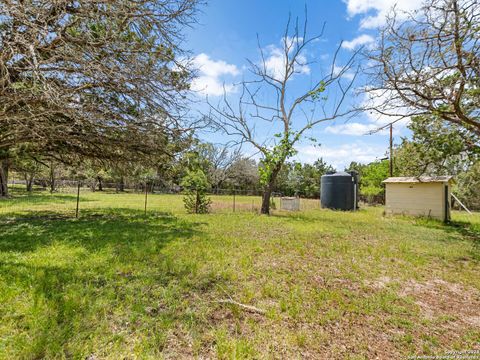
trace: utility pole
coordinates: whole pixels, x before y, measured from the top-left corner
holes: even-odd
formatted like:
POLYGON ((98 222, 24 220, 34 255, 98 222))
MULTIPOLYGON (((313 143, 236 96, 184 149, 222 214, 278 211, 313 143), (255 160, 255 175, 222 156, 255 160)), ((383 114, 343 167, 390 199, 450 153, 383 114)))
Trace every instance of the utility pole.
POLYGON ((394 125, 390 124, 390 153, 389 151, 390 158, 389 167, 390 177, 393 177, 393 126, 394 125))

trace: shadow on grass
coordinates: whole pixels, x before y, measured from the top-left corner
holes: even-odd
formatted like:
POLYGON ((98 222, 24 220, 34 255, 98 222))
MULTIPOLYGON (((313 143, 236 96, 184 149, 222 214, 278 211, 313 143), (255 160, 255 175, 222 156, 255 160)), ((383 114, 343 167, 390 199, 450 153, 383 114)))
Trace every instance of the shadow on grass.
POLYGON ((466 238, 471 239, 472 243, 472 247, 471 254, 475 260, 480 261, 480 227, 468 222, 464 221, 460 221, 456 220, 458 221, 453 221, 447 224, 447 227, 460 234, 466 238))
POLYGON ((71 243, 80 244, 91 250, 95 250, 107 245, 116 244, 126 241, 130 242, 140 242, 147 238, 159 235, 159 241, 164 242, 175 235, 180 237, 191 236, 197 231, 193 227, 200 224, 182 221, 169 213, 150 213, 145 216, 143 211, 128 209, 119 209, 83 210, 79 219, 54 211, 32 211, 18 215, 14 213, 2 216, 4 221, 0 221, 0 251, 33 251, 36 247, 48 245, 60 239, 62 243, 71 243))
MULTIPOLYGON (((53 204, 69 202, 76 202, 78 197, 74 194, 23 194, 21 195, 14 195, 8 198, 0 199, 0 209, 2 206, 13 207, 19 205, 25 206, 26 205, 36 205, 53 204)), ((100 201, 80 196, 80 201, 85 202, 100 201)))
POLYGON ((174 253, 162 253, 162 249, 171 242, 182 242, 202 233, 198 228, 202 224, 185 221, 167 213, 145 216, 140 211, 122 210, 122 212, 98 214, 91 213, 79 219, 47 220, 43 219, 15 220, 0 225, 0 272, 4 290, 18 294, 10 298, 4 305, 12 309, 6 312, 5 324, 14 324, 11 332, 16 336, 9 336, 10 347, 16 348, 18 357, 35 358, 45 358, 61 354, 72 357, 67 351, 69 343, 90 337, 100 323, 91 322, 99 308, 108 313, 113 313, 117 310, 130 316, 132 311, 139 311, 142 321, 164 321, 166 327, 171 326, 176 316, 181 316, 173 310, 162 309, 161 319, 151 319, 144 312, 145 304, 159 302, 157 286, 177 288, 179 283, 185 284, 187 292, 194 288, 194 283, 201 283, 211 289, 219 279, 210 278, 208 274, 195 276, 196 264, 192 261, 179 262, 174 253), (19 298, 24 299, 21 308, 15 301, 19 298), (26 343, 21 341, 21 335, 32 340, 26 343))
POLYGON ((446 223, 439 220, 418 218, 414 218, 415 222, 415 225, 424 227, 434 229, 442 230, 449 234, 462 236, 464 238, 469 239, 472 243, 471 255, 474 260, 480 261, 480 226, 474 224, 466 221, 462 221, 458 220, 450 221, 446 223))

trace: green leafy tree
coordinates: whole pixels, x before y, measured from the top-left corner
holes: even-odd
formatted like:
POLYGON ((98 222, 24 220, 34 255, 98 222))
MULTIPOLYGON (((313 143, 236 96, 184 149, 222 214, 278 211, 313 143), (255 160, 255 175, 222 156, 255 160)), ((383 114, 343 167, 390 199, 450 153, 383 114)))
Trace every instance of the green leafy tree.
POLYGON ((461 173, 455 178, 457 182, 453 190, 456 195, 469 209, 474 210, 480 210, 480 161, 478 161, 470 167, 469 170, 461 173))
POLYGON ((356 171, 361 179, 363 172, 364 170, 367 165, 353 161, 350 164, 345 170, 346 171, 356 171))
POLYGON ((360 187, 360 193, 365 196, 371 202, 377 197, 383 197, 385 191, 384 187, 382 183, 389 175, 389 160, 382 160, 380 161, 376 161, 364 166, 362 170, 361 182, 360 187))
POLYGON ((409 127, 412 132, 412 139, 403 139, 401 144, 397 146, 394 153, 395 165, 395 172, 402 176, 422 176, 451 175, 455 176, 457 183, 454 188, 454 192, 462 202, 473 209, 478 208, 479 201, 478 197, 480 181, 479 165, 480 159, 480 147, 478 146, 480 139, 477 135, 454 124, 449 124, 434 116, 413 117, 409 127))
POLYGON ((240 157, 234 161, 229 168, 229 173, 230 177, 226 182, 226 187, 230 189, 234 188, 238 190, 249 191, 256 191, 260 190, 259 176, 258 165, 255 160, 243 157, 240 157))
POLYGON ((320 184, 321 176, 330 171, 334 171, 333 167, 329 165, 322 159, 318 159, 314 164, 303 164, 296 162, 288 162, 283 166, 278 178, 275 190, 287 196, 292 196, 296 195, 307 198, 318 198, 320 195, 320 184))
POLYGON ((211 205, 211 199, 206 194, 207 190, 211 187, 205 169, 208 169, 209 163, 207 159, 198 152, 190 152, 186 154, 185 159, 187 165, 186 170, 182 179, 181 184, 185 192, 184 203, 187 212, 197 214, 208 213, 211 205))
POLYGON ((414 117, 409 125, 412 135, 411 139, 403 139, 401 144, 397 146, 394 153, 395 167, 399 175, 406 176, 437 175, 455 175, 466 170, 480 158, 480 137, 473 133, 465 130, 457 125, 446 123, 436 116, 422 116, 420 117, 414 117))

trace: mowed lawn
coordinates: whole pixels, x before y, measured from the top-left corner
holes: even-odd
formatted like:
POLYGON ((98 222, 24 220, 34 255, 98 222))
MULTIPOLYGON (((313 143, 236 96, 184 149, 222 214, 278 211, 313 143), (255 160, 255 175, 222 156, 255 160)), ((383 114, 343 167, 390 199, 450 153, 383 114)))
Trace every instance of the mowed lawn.
POLYGON ((81 196, 80 219, 74 219, 75 198, 73 194, 40 194, 0 202, 0 357, 7 359, 72 358, 76 359, 211 358, 239 359, 246 358, 379 359, 400 358, 412 355, 440 355, 452 350, 480 350, 480 215, 454 214, 455 223, 449 226, 436 221, 399 217, 383 217, 383 207, 364 208, 352 214, 318 209, 318 202, 310 201, 301 212, 289 213, 276 210, 272 216, 258 216, 259 198, 236 197, 236 213, 232 211, 232 197, 215 197, 213 214, 188 216, 183 209, 181 195, 150 195, 146 217, 142 194, 116 194, 86 193, 81 196))

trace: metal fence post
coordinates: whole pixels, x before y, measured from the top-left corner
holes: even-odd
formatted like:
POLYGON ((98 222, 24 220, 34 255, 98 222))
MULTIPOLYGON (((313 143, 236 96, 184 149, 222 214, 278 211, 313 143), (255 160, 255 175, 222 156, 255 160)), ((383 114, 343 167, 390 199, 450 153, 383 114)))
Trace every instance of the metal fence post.
POLYGON ((236 195, 236 191, 237 190, 233 189, 233 212, 235 212, 235 207, 236 203, 235 205, 236 195))
POLYGON ((74 217, 78 218, 79 214, 79 206, 80 190, 81 184, 79 180, 77 183, 77 191, 76 208, 76 216, 74 217))
POLYGON ((148 186, 146 181, 145 184, 145 198, 144 213, 146 217, 147 214, 147 204, 148 190, 148 186))

